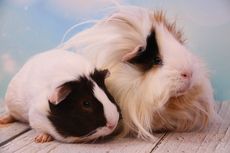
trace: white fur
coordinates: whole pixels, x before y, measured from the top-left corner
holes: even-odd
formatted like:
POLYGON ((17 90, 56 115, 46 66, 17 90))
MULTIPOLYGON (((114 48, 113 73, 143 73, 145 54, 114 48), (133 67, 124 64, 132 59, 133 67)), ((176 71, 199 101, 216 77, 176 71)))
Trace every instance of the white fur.
POLYGON ((99 86, 95 84, 95 86, 93 90, 96 97, 100 102, 102 102, 104 109, 105 116, 107 120, 108 123, 114 125, 118 124, 117 123, 117 119, 119 118, 119 114, 118 110, 117 110, 115 105, 113 105, 106 95, 103 90, 98 87, 99 86))
POLYGON ((118 102, 121 108, 124 122, 124 133, 135 133, 142 138, 152 138, 152 130, 160 130, 162 129, 180 131, 187 131, 197 128, 201 128, 211 121, 212 116, 214 112, 213 103, 214 102, 212 88, 208 77, 208 73, 206 68, 202 61, 186 49, 186 47, 177 39, 176 32, 169 29, 164 21, 158 21, 153 12, 144 8, 134 7, 122 7, 109 17, 104 19, 92 27, 77 34, 63 45, 63 49, 81 49, 81 53, 91 61, 99 68, 108 68, 112 75, 106 80, 106 84, 112 94, 118 102), (135 52, 137 46, 146 46, 146 39, 152 28, 154 29, 161 56, 163 60, 163 66, 155 67, 144 73, 139 70, 134 66, 124 61, 124 60, 135 52), (185 79, 180 75, 184 73, 191 75, 191 78, 185 79))
MULTIPOLYGON (((65 138, 58 134, 53 126, 47 118, 49 112, 48 97, 53 93, 56 88, 65 82, 75 80, 81 75, 87 76, 94 71, 94 67, 89 64, 84 58, 74 53, 69 52, 61 50, 52 50, 37 55, 31 58, 22 68, 15 76, 10 83, 6 94, 5 101, 7 105, 8 110, 11 115, 20 121, 29 122, 30 126, 35 129, 39 132, 44 132, 52 135, 56 139, 61 141, 70 142, 83 140, 90 140, 96 138, 100 136, 104 136, 111 133, 114 129, 112 130, 106 127, 102 128, 98 128, 97 132, 93 135, 86 137, 82 138, 76 137, 69 137, 65 138)), ((104 101, 102 102, 105 112, 105 116, 108 122, 112 121, 115 126, 117 125, 119 118, 119 114, 115 106, 99 88, 94 81, 94 85, 97 92, 95 94, 98 98, 98 99, 104 101), (108 111, 113 113, 113 115, 109 114, 108 111)))

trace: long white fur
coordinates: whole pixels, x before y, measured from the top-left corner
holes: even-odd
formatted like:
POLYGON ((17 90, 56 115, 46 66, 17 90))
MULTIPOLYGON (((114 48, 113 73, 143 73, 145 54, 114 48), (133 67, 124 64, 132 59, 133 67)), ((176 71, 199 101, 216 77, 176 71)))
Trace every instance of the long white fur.
MULTIPOLYGON (((87 141, 93 139, 110 134, 114 129, 110 129, 106 127, 98 128, 96 133, 92 135, 84 137, 63 137, 58 133, 50 122, 47 118, 50 111, 48 103, 48 99, 51 94, 62 84, 68 81, 76 80, 81 75, 87 76, 94 71, 94 67, 86 60, 83 57, 71 52, 60 50, 55 49, 37 55, 31 58, 22 68, 15 76, 10 83, 6 95, 5 100, 9 113, 15 118, 21 121, 28 122, 32 128, 36 129, 36 131, 50 134, 56 139, 60 141, 69 142, 87 141)), ((95 96, 104 102, 102 102, 105 112, 105 116, 108 122, 112 122, 115 127, 118 122, 119 118, 119 114, 114 104, 110 101, 102 90, 98 87, 96 83, 92 80, 94 84, 95 96), (109 114, 110 111, 113 115, 109 114)))
POLYGON ((115 13, 88 29, 77 34, 64 44, 63 49, 67 49, 77 50, 81 47, 81 53, 91 61, 99 68, 108 68, 111 74, 106 84, 112 94, 118 102, 122 111, 124 123, 124 134, 130 133, 136 133, 138 137, 145 139, 153 139, 152 130, 159 130, 163 129, 179 131, 186 131, 205 127, 211 120, 214 113, 213 101, 214 102, 212 87, 208 77, 208 72, 204 63, 197 57, 187 50, 187 49, 176 37, 174 32, 170 30, 164 22, 154 18, 155 12, 147 9, 136 7, 128 7, 121 6, 115 13), (126 55, 134 50, 138 46, 146 46, 146 39, 153 27, 156 34, 157 40, 163 62, 163 67, 154 68, 145 73, 141 72, 133 66, 122 60, 126 55), (191 73, 192 77, 188 80, 184 80, 180 75, 184 73, 191 73), (176 92, 186 87, 186 92, 181 95, 176 92))

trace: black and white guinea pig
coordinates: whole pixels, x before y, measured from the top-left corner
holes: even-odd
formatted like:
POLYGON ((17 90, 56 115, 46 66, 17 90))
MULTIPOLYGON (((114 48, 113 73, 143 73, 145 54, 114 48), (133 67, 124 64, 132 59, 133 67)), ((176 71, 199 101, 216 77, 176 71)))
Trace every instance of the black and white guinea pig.
POLYGON ((51 141, 53 138, 63 142, 84 142, 89 141, 111 134, 117 126, 120 116, 120 112, 118 107, 113 98, 107 90, 104 84, 104 80, 110 73, 106 70, 98 70, 91 66, 89 62, 82 57, 74 53, 62 50, 55 49, 37 55, 31 58, 13 78, 9 85, 5 98, 7 113, 6 115, 0 118, 0 124, 9 123, 16 120, 29 123, 32 128, 39 132, 35 139, 36 142, 44 142, 51 141))
POLYGON ((183 37, 182 32, 176 29, 175 23, 169 23, 161 11, 154 11, 144 8, 129 6, 120 6, 113 14, 101 20, 96 24, 90 28, 78 33, 62 45, 63 49, 69 49, 78 51, 81 47, 82 54, 90 60, 98 68, 107 69, 111 72, 111 76, 106 80, 106 86, 117 102, 120 106, 124 123, 124 134, 130 133, 134 133, 141 138, 154 138, 153 131, 189 131, 197 129, 202 129, 210 123, 215 115, 213 91, 209 78, 208 70, 202 60, 187 49, 183 37))

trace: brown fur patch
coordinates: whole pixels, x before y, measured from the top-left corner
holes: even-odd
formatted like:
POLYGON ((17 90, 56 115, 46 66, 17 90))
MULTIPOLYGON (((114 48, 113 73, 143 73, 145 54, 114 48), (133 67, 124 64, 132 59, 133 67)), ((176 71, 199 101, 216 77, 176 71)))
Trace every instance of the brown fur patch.
POLYGON ((173 34, 176 39, 181 43, 184 44, 185 42, 185 38, 183 37, 183 33, 182 31, 177 29, 176 25, 176 21, 175 21, 171 23, 167 20, 165 13, 165 12, 161 10, 156 10, 158 11, 153 11, 152 16, 154 20, 158 23, 163 23, 166 28, 167 28, 169 32, 173 34))

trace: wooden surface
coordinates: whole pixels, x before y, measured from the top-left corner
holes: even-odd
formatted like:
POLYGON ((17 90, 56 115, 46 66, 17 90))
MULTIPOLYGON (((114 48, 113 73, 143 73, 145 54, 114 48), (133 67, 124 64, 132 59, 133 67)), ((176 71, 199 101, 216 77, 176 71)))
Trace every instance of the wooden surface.
MULTIPOLYGON (((22 134, 23 133, 24 133, 30 129, 28 125, 20 123, 11 123, 13 124, 4 125, 0 125, 0 146, 1 146, 10 141, 16 137, 22 134)), ((0 114, 4 114, 4 108, 3 103, 0 103, 0 114)), ((1 153, 1 149, 0 152, 1 153)))
POLYGON ((34 130, 30 130, 28 126, 23 124, 17 123, 4 127, 0 127, 0 153, 35 153, 33 152, 45 153, 49 152, 50 153, 210 153, 214 152, 219 153, 230 153, 230 102, 225 102, 217 104, 217 110, 219 115, 222 120, 219 120, 210 125, 209 128, 204 131, 199 131, 187 133, 164 133, 156 135, 156 140, 153 142, 147 142, 133 138, 129 138, 110 140, 103 142, 91 144, 66 144, 55 141, 47 143, 42 144, 38 144, 34 142, 34 138, 36 134, 34 130))

